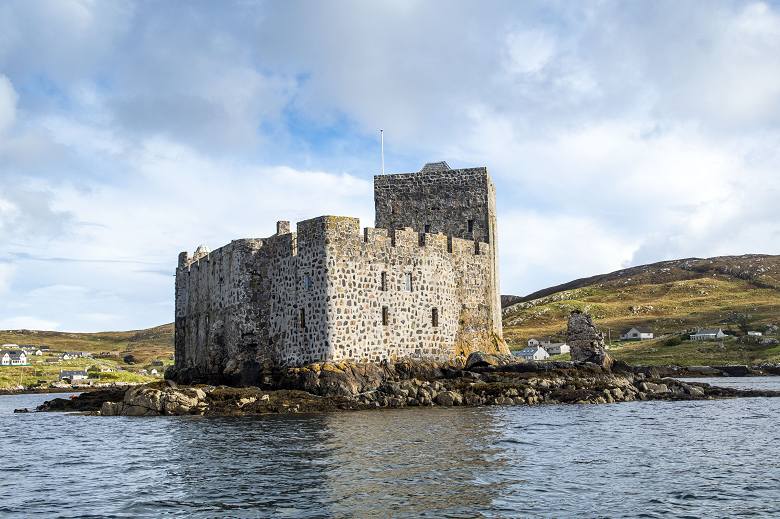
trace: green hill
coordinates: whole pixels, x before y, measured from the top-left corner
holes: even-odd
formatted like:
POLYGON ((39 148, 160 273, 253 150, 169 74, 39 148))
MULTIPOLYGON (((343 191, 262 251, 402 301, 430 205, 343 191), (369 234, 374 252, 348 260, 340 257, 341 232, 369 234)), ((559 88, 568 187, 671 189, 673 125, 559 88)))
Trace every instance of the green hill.
POLYGON ((120 362, 126 355, 133 355, 138 364, 144 364, 153 360, 170 360, 173 354, 174 327, 172 323, 144 330, 100 332, 96 333, 76 333, 49 331, 21 330, 8 330, 0 331, 0 340, 4 345, 9 343, 21 345, 28 344, 38 347, 48 345, 53 352, 80 351, 87 351, 97 355, 103 352, 118 352, 110 357, 120 362))
MULTIPOLYGON (((780 323, 780 256, 745 255, 704 259, 690 259, 670 261, 641 266, 574 281, 537 292, 526 297, 502 296, 505 306, 503 310, 504 335, 513 350, 522 348, 529 337, 548 335, 563 342, 569 313, 576 309, 592 314, 597 325, 612 342, 618 339, 620 330, 634 326, 650 328, 656 335, 681 333, 695 328, 759 329, 780 323)), ((779 362, 780 354, 776 345, 748 345, 739 343, 733 338, 712 344, 687 341, 677 346, 665 346, 665 338, 639 343, 623 343, 612 348, 613 355, 630 363, 677 364, 706 364, 779 362)))

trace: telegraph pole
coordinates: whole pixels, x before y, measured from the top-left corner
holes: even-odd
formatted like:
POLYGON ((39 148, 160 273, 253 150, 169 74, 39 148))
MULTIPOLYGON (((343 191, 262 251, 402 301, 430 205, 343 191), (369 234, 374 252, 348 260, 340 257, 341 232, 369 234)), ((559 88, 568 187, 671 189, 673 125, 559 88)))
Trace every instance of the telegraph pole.
POLYGON ((383 143, 383 129, 380 129, 381 143, 381 151, 382 171, 382 175, 386 174, 385 173, 384 162, 383 143))

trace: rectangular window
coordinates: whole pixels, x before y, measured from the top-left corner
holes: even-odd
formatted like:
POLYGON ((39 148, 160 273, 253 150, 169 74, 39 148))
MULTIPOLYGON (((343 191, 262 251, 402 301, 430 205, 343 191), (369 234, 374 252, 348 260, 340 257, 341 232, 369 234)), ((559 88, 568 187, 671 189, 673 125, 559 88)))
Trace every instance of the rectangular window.
POLYGON ((305 320, 305 311, 304 309, 300 309, 300 326, 301 328, 305 328, 306 327, 305 320))
POLYGON ((468 231, 469 233, 473 232, 473 225, 474 221, 472 220, 468 220, 468 231))
POLYGON ((405 277, 405 291, 410 292, 412 291, 412 275, 410 274, 406 274, 405 277))
POLYGON ((382 271, 381 275, 381 279, 380 284, 382 292, 387 290, 387 273, 382 271))
POLYGON ((388 307, 382 307, 382 325, 387 327, 388 323, 388 307))
POLYGON ((438 324, 438 309, 433 307, 432 312, 432 326, 437 328, 438 324))
POLYGON ((430 233, 431 229, 431 226, 429 225, 425 225, 424 228, 424 232, 426 233, 430 233))
POLYGON ((305 291, 309 291, 310 289, 310 277, 308 274, 304 276, 305 291))

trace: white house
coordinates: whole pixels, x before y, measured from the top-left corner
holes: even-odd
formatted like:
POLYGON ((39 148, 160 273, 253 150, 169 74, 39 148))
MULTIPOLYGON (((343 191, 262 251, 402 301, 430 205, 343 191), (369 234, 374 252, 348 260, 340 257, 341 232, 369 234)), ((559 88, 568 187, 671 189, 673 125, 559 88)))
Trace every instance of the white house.
POLYGON ((531 346, 526 348, 519 352, 513 352, 513 355, 517 356, 525 360, 544 360, 549 359, 550 356, 546 350, 541 346, 531 346))
POLYGON ((715 330, 704 330, 700 331, 695 334, 691 334, 690 339, 693 340, 716 339, 722 338, 727 335, 720 329, 715 330))
POLYGON ((762 332, 756 331, 749 331, 746 333, 750 336, 761 336, 763 335, 762 332))
POLYGON ((72 371, 68 371, 60 370, 59 381, 66 379, 71 381, 71 383, 77 380, 82 380, 88 378, 88 374, 86 370, 81 371, 77 370, 72 371))
POLYGON ((549 345, 551 341, 550 342, 550 337, 532 337, 528 339, 528 345, 529 347, 534 346, 542 346, 549 345))
POLYGON ((639 341, 653 339, 654 337, 653 333, 650 329, 642 327, 634 327, 625 329, 620 332, 620 340, 628 340, 639 341))
POLYGON ((37 350, 35 350, 34 355, 37 356, 42 356, 43 354, 41 350, 39 349, 37 350))
POLYGON ((0 365, 27 365, 27 356, 25 352, 21 350, 8 350, 0 352, 0 365))
POLYGON ((552 343, 546 346, 543 346, 549 355, 558 355, 568 353, 570 352, 570 348, 568 344, 564 343, 552 343))

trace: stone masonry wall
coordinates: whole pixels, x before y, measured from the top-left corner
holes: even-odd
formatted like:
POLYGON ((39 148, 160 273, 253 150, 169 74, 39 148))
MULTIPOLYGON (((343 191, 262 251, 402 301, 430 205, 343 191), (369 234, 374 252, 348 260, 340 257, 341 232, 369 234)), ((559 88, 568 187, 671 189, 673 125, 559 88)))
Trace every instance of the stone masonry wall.
POLYGON ((327 216, 298 223, 298 232, 266 239, 237 240, 194 261, 182 253, 177 271, 176 326, 176 366, 190 368, 203 375, 244 376, 266 361, 291 366, 326 360, 377 361, 386 358, 411 358, 445 360, 476 351, 500 351, 491 330, 489 246, 438 234, 419 234, 409 229, 397 229, 394 241, 385 230, 367 228, 360 234, 359 219, 327 216), (406 274, 411 275, 411 292, 406 288, 406 274), (383 324, 383 307, 386 311, 387 324, 383 324), (438 313, 434 327, 433 309, 438 313))
POLYGON ((491 271, 490 296, 492 303, 490 325, 494 334, 500 338, 502 334, 498 258, 498 241, 496 191, 486 168, 476 168, 418 173, 374 176, 376 227, 388 229, 391 236, 395 229, 409 227, 419 233, 442 233, 446 236, 489 243, 491 256, 490 267, 491 271))

